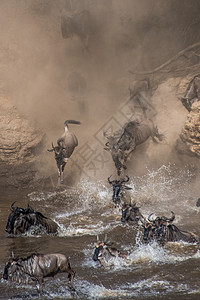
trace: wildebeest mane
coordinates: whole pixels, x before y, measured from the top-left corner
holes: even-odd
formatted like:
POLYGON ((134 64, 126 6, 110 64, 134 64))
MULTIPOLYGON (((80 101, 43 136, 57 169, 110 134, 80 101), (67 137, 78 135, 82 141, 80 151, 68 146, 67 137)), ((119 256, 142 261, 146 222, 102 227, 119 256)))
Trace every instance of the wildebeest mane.
POLYGON ((190 232, 182 230, 179 229, 176 225, 172 224, 170 224, 169 226, 168 224, 168 228, 167 235, 168 241, 177 241, 181 240, 187 242, 197 242, 198 244, 198 241, 194 234, 190 232))

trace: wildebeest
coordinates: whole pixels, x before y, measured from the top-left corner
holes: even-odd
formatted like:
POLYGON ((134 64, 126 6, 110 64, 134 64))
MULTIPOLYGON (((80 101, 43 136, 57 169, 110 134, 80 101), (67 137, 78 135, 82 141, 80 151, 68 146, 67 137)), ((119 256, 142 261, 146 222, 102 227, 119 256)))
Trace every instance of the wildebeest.
POLYGON ((105 241, 100 241, 98 240, 97 244, 96 244, 93 256, 93 260, 95 261, 99 261, 102 266, 104 260, 107 261, 112 258, 115 257, 122 257, 122 258, 126 257, 124 254, 120 253, 120 251, 113 247, 111 246, 113 245, 105 241))
POLYGON ((123 222, 138 223, 140 220, 143 224, 145 220, 145 219, 141 213, 139 209, 140 208, 136 206, 136 203, 132 204, 127 204, 125 203, 122 207, 122 213, 121 222, 123 222))
POLYGON ((30 279, 37 282, 37 287, 39 295, 44 287, 44 277, 52 277, 60 272, 65 272, 70 274, 68 275, 70 286, 72 289, 73 279, 74 281, 75 272, 71 268, 69 260, 65 255, 58 253, 53 253, 51 254, 33 254, 25 258, 10 258, 6 264, 4 269, 3 278, 6 280, 10 279, 16 281, 20 282, 28 283, 30 279))
POLYGON ((121 196, 120 193, 122 189, 131 189, 131 188, 126 186, 126 185, 123 184, 126 183, 129 181, 129 178, 126 174, 126 181, 125 179, 113 180, 112 181, 110 180, 111 176, 108 177, 108 181, 110 185, 111 184, 113 188, 113 194, 112 199, 115 204, 118 204, 120 201, 121 200, 120 197, 121 196))
POLYGON ((68 123, 69 124, 82 124, 78 121, 72 120, 66 120, 64 123, 65 126, 64 130, 64 134, 57 141, 57 145, 58 146, 54 147, 52 142, 52 149, 48 150, 50 152, 54 152, 55 154, 55 158, 58 169, 59 183, 63 183, 64 168, 68 160, 72 154, 76 146, 77 147, 78 146, 78 142, 77 138, 73 132, 69 131, 68 123))
POLYGON ((145 118, 149 118, 155 115, 156 111, 152 103, 151 98, 151 91, 150 82, 148 78, 141 80, 132 82, 129 87, 129 89, 130 95, 129 100, 132 105, 131 110, 132 110, 134 114, 142 113, 143 117, 145 118))
POLYGON ((199 101, 200 83, 200 74, 196 74, 198 75, 195 75, 188 85, 186 92, 184 96, 185 97, 180 98, 180 99, 182 103, 190 113, 192 104, 198 101, 199 101))
POLYGON ((181 230, 176 226, 171 223, 175 220, 175 215, 172 211, 172 217, 168 218, 164 216, 153 219, 151 217, 152 213, 148 218, 148 221, 145 221, 143 225, 144 230, 143 239, 145 242, 149 242, 153 240, 157 240, 160 244, 164 244, 167 242, 184 241, 190 243, 199 243, 199 237, 193 233, 181 230))
POLYGON ((118 139, 116 143, 115 143, 109 147, 108 148, 109 144, 105 150, 111 151, 112 158, 114 162, 119 176, 120 176, 122 170, 124 170, 127 168, 126 165, 127 160, 131 153, 135 150, 136 146, 137 146, 143 143, 144 143, 150 136, 155 143, 157 143, 159 139, 160 142, 164 139, 164 135, 159 133, 157 128, 153 123, 151 120, 145 120, 140 122, 138 121, 131 121, 126 124, 123 130, 123 132, 119 139, 118 139))
POLYGON ((88 10, 82 10, 84 11, 77 12, 71 13, 73 12, 64 12, 61 17, 61 28, 62 36, 64 39, 71 38, 75 35, 79 37, 82 43, 85 50, 89 50, 88 45, 89 39, 93 31, 93 22, 91 14, 88 10))
POLYGON ((6 227, 6 232, 9 234, 13 235, 17 235, 25 233, 33 228, 37 230, 35 231, 41 230, 39 231, 44 230, 49 234, 56 234, 58 229, 58 225, 52 220, 49 218, 45 217, 42 213, 38 212, 34 212, 34 210, 28 205, 26 209, 17 206, 15 207, 14 208, 14 204, 16 201, 12 203, 11 208, 11 212, 8 218, 7 224, 6 227))

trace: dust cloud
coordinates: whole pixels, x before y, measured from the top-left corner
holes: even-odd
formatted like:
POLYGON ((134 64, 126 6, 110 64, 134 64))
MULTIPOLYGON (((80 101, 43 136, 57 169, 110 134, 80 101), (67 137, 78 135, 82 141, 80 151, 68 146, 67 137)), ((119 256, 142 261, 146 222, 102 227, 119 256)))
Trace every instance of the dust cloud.
MULTIPOLYGON (((78 137, 80 145, 91 138, 106 121, 115 114, 119 106, 128 96, 128 86, 133 79, 128 70, 134 70, 141 71, 155 68, 189 45, 198 41, 200 37, 199 24, 200 20, 199 13, 200 5, 199 1, 173 0, 164 1, 156 0, 19 0, 0 0, 0 27, 1 39, 0 43, 1 65, 0 75, 1 77, 0 86, 3 93, 7 94, 20 113, 37 124, 46 135, 48 145, 57 140, 63 130, 63 124, 66 119, 73 119, 81 121, 82 126, 73 126, 73 130, 78 137), (91 33, 87 50, 83 48, 83 44, 77 35, 64 40, 61 33, 61 17, 63 13, 79 12, 87 9, 91 14, 91 33), (78 92, 73 86, 73 77, 75 73, 75 82, 78 76, 82 83, 78 92)), ((172 110, 173 102, 165 99, 168 104, 167 110, 174 114, 173 124, 168 133, 168 148, 174 143, 174 137, 171 136, 174 128, 178 134, 186 116, 184 109, 176 104, 177 113, 172 110), (184 113, 180 117, 180 111, 184 113)), ((155 121, 159 123, 162 131, 167 131, 164 113, 158 114, 155 121)), ((158 112, 163 110, 163 102, 158 99, 165 98, 156 92, 155 101, 158 112)), ((153 154, 149 151, 147 157, 151 156, 155 158, 159 153, 153 154)), ((166 159, 166 150, 159 150, 166 159)), ((164 89, 160 89, 160 93, 165 93, 164 89)))

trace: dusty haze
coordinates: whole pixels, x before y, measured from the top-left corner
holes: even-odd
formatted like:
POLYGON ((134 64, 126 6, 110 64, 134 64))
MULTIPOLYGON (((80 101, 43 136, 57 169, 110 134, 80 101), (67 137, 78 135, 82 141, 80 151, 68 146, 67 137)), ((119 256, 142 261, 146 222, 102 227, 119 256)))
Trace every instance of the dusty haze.
MULTIPOLYGON (((2 0, 0 4, 1 62, 0 75, 1 79, 0 86, 3 94, 8 95, 21 114, 34 121, 47 136, 47 146, 56 141, 63 130, 63 124, 66 119, 73 119, 81 121, 81 126, 73 126, 73 130, 79 138, 79 145, 90 139, 108 119, 115 114, 119 107, 128 97, 128 87, 133 78, 128 71, 133 70, 141 71, 155 68, 169 59, 179 51, 200 40, 199 24, 200 20, 199 13, 200 5, 199 1, 170 0, 166 1, 154 0, 81 0, 77 1, 51 0, 2 0), (89 41, 89 52, 83 51, 83 47, 79 38, 75 36, 71 39, 63 39, 61 33, 61 15, 64 10, 71 11, 79 11, 85 9, 90 11, 93 17, 91 26, 95 29, 89 41), (76 94, 70 88, 69 81, 70 75, 75 72, 83 77, 86 84, 82 94, 76 94)), ((159 164, 168 161, 179 133, 186 117, 186 111, 176 100, 175 89, 171 98, 171 92, 176 86, 171 82, 168 89, 163 85, 156 91, 154 99, 158 113, 155 120, 160 130, 166 133, 167 145, 157 149, 151 148, 143 162, 143 167, 152 158, 159 164), (156 159, 159 154, 161 159, 156 159)), ((48 162, 47 171, 55 164, 52 157, 48 156, 48 162)), ((134 167, 139 169, 138 160, 134 167)))

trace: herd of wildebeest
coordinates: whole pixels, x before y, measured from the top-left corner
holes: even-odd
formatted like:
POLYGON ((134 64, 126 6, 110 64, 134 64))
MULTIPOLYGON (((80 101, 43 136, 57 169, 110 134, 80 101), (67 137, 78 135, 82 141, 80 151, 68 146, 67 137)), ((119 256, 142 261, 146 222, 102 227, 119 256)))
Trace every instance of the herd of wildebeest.
MULTIPOLYGON (((139 207, 134 203, 124 197, 124 191, 132 188, 126 185, 129 181, 129 176, 125 174, 127 167, 127 161, 136 146, 144 142, 150 137, 156 142, 164 140, 164 136, 158 132, 158 130, 153 121, 146 118, 146 112, 141 100, 144 99, 144 90, 138 89, 138 94, 130 90, 130 100, 136 101, 141 106, 144 113, 144 119, 140 121, 136 120, 132 120, 125 124, 121 130, 109 135, 105 135, 107 139, 104 149, 111 152, 112 158, 117 171, 118 179, 111 180, 111 176, 108 177, 108 183, 112 186, 113 192, 112 199, 114 206, 121 210, 121 222, 131 224, 139 230, 143 229, 143 243, 147 244, 153 241, 157 241, 160 245, 164 245, 168 242, 172 242, 183 241, 189 243, 199 244, 199 237, 191 232, 183 231, 173 224, 175 217, 174 212, 171 212, 171 217, 161 216, 154 217, 151 213, 146 219, 142 214, 139 207)), ((37 282, 39 296, 44 286, 44 277, 53 276, 59 272, 68 272, 69 286, 74 291, 73 282, 75 273, 71 267, 68 257, 59 253, 39 254, 35 253, 25 258, 10 257, 4 268, 3 279, 8 279, 15 280, 19 282, 27 282, 32 279, 37 282)), ((11 212, 8 217, 6 228, 7 234, 11 237, 15 237, 30 232, 33 234, 41 233, 55 235, 59 232, 59 225, 51 219, 36 211, 29 205, 25 208, 17 207, 14 201, 11 205, 11 212)), ((74 133, 69 130, 69 124, 80 124, 80 121, 68 120, 64 124, 64 133, 57 141, 57 145, 52 147, 49 151, 54 153, 55 158, 58 170, 58 183, 63 185, 64 177, 64 169, 67 162, 74 150, 78 145, 78 140, 74 133)), ((94 250, 92 260, 100 262, 103 266, 103 261, 115 257, 126 257, 120 251, 113 247, 111 243, 107 242, 106 238, 102 241, 97 238, 97 243, 94 250)), ((190 110, 192 103, 198 99, 198 86, 200 82, 200 75, 196 75, 190 83, 185 95, 181 100, 188 110, 190 110)), ((198 199, 196 206, 200 206, 200 199, 198 199)), ((144 87, 144 80, 142 84, 144 87)))

